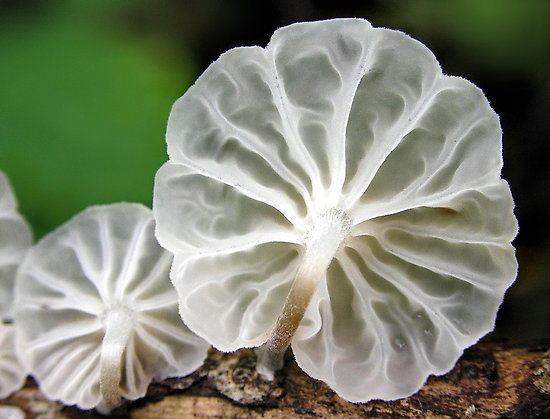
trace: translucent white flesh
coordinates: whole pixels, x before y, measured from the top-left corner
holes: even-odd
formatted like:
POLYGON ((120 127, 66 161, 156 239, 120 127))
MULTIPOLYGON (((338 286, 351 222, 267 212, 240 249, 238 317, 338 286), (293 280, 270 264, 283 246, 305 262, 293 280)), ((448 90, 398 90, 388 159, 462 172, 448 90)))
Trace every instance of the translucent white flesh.
POLYGON ((91 207, 39 241, 29 252, 17 275, 15 320, 18 330, 17 349, 22 361, 36 379, 41 390, 47 397, 87 409, 96 407, 103 413, 107 413, 123 399, 133 400, 144 396, 150 382, 168 377, 187 375, 199 367, 205 358, 209 345, 186 328, 178 314, 176 293, 168 277, 172 256, 158 245, 153 235, 154 221, 150 209, 138 204, 121 203, 105 206, 91 207))
POLYGON ((283 364, 284 354, 291 342, 292 338, 300 324, 312 297, 319 283, 324 276, 336 253, 348 235, 351 221, 343 211, 336 209, 331 209, 315 219, 311 229, 306 233, 305 244, 305 253, 282 310, 266 343, 257 349, 258 358, 257 369, 259 373, 265 375, 268 379, 273 380, 275 372, 281 368, 283 364))
POLYGON ((397 31, 375 28, 360 18, 295 24, 276 31, 267 47, 234 48, 221 56, 173 106, 167 129, 169 161, 158 171, 155 183, 154 209, 158 242, 176 255, 170 275, 179 295, 180 314, 189 327, 223 351, 263 345, 270 339, 294 285, 313 260, 322 260, 310 283, 317 284, 300 323, 291 342, 298 363, 309 375, 327 382, 341 397, 354 402, 405 397, 418 390, 430 374, 443 374, 451 368, 463 351, 494 327, 496 313, 505 291, 516 278, 517 264, 511 242, 518 231, 509 186, 499 177, 502 164, 501 131, 498 118, 480 90, 466 80, 443 75, 434 56, 424 45, 397 31), (345 212, 350 220, 349 232, 332 259, 311 256, 307 243, 308 232, 315 230, 315 220, 334 207, 345 212))
POLYGON ((0 321, 5 320, 10 320, 12 317, 13 303, 13 286, 17 268, 23 259, 32 241, 32 235, 31 230, 28 224, 18 212, 16 198, 5 174, 0 171, 0 321))
POLYGON ((133 329, 132 318, 133 312, 124 308, 119 308, 108 312, 105 321, 105 335, 101 345, 99 378, 100 390, 103 400, 108 407, 114 407, 120 404, 122 393, 120 386, 123 354, 125 350, 131 333, 133 329))
POLYGON ((23 386, 27 373, 25 369, 17 359, 15 347, 15 333, 14 326, 10 324, 4 324, 0 323, 0 399, 7 398, 9 395, 18 390, 23 386))

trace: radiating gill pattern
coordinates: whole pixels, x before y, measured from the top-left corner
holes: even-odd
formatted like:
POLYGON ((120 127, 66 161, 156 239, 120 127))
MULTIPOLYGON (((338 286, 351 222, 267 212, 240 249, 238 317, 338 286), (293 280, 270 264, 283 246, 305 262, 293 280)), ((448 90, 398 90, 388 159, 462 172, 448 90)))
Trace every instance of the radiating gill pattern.
POLYGON ((237 48, 222 55, 174 105, 167 128, 169 161, 157 172, 154 207, 159 243, 175 254, 171 278, 179 294, 180 313, 193 330, 224 351, 262 344, 268 337, 304 256, 308 233, 327 211, 337 210, 345 213, 351 227, 316 291, 291 345, 298 362, 307 373, 325 381, 348 401, 401 398, 417 390, 429 374, 446 372, 466 347, 491 330, 502 295, 515 278, 518 267, 511 242, 518 231, 509 186, 499 177, 502 165, 500 124, 481 91, 467 80, 443 75, 435 56, 423 45, 400 32, 375 28, 359 18, 291 25, 276 31, 267 47, 237 48))
POLYGON ((268 331, 272 326, 281 310, 292 283, 299 261, 301 250, 298 245, 275 243, 266 243, 243 250, 230 253, 199 255, 190 259, 176 257, 173 268, 176 273, 173 277, 175 288, 185 291, 180 294, 180 307, 189 312, 186 323, 192 330, 200 330, 206 324, 217 324, 217 338, 214 346, 221 350, 230 351, 242 346, 242 341, 246 342, 246 346, 258 346, 266 340, 268 331))
POLYGON ((6 398, 11 394, 20 389, 23 385, 27 375, 27 371, 19 361, 16 354, 15 339, 15 327, 11 324, 6 324, 0 323, 0 399, 6 398))
POLYGON ((161 224, 157 224, 157 237, 162 246, 173 249, 174 253, 205 254, 236 251, 264 243, 276 241, 296 243, 300 241, 300 226, 295 226, 274 207, 249 197, 243 191, 202 175, 194 173, 182 165, 168 163, 159 170, 156 177, 155 202, 156 217, 171 221, 170 229, 166 230, 161 224), (162 192, 170 191, 167 195, 162 192))
POLYGON ((102 405, 101 366, 105 341, 109 326, 108 320, 113 313, 123 312, 130 320, 127 340, 121 353, 120 396, 132 400, 143 396, 151 380, 188 374, 202 363, 209 345, 186 328, 178 314, 177 295, 169 280, 169 271, 173 256, 159 246, 154 237, 154 221, 151 210, 139 204, 120 203, 107 206, 91 207, 39 241, 30 251, 18 274, 16 294, 17 308, 15 315, 19 334, 18 351, 24 364, 30 371, 47 397, 88 409, 102 405))

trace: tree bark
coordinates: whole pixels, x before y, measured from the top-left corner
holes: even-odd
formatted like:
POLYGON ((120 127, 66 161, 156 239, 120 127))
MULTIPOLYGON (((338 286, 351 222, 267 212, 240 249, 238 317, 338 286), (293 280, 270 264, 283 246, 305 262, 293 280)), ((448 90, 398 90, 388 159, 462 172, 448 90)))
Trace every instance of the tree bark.
MULTIPOLYGON (((255 373, 255 356, 252 350, 242 350, 228 355, 211 350, 207 361, 201 369, 189 376, 181 379, 170 379, 151 385, 145 398, 126 404, 111 413, 113 417, 137 419, 187 417, 210 418, 214 417, 263 418, 291 417, 296 418, 354 417, 503 418, 519 418, 550 417, 550 341, 522 344, 501 340, 485 339, 464 353, 454 368, 444 376, 431 376, 419 392, 405 399, 390 402, 374 401, 364 404, 352 404, 341 399, 325 384, 311 378, 301 371, 289 353, 284 366, 272 383, 264 380, 255 373)), ((85 412, 46 400, 41 394, 32 379, 28 379, 24 388, 0 403, 19 406, 26 412, 28 418, 97 418, 102 417, 94 411, 85 412)))

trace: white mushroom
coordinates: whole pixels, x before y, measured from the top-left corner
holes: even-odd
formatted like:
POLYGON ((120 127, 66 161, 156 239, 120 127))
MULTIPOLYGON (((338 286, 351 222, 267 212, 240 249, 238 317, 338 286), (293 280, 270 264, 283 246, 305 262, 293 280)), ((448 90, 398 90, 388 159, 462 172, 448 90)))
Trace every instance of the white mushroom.
POLYGON ((32 247, 19 270, 16 282, 17 351, 46 396, 85 409, 96 407, 105 413, 120 403, 122 397, 131 400, 143 397, 151 380, 189 374, 200 366, 205 358, 209 345, 191 333, 181 321, 177 309, 177 296, 168 277, 172 256, 158 245, 154 236, 154 221, 150 209, 138 204, 122 203, 88 208, 32 247))
POLYGON ((0 171, 0 399, 4 398, 23 387, 27 373, 16 357, 14 342, 15 333, 13 324, 3 323, 12 321, 13 307, 13 286, 17 268, 23 259, 31 244, 32 238, 30 227, 24 219, 18 212, 16 199, 8 180, 4 173, 0 171))
POLYGON ((175 254, 171 276, 179 295, 180 314, 190 328, 222 351, 261 345, 258 370, 271 378, 290 343, 299 366, 311 376, 325 381, 343 398, 353 402, 405 397, 417 391, 429 375, 447 373, 465 349, 493 329, 496 313, 504 294, 516 277, 517 265, 511 242, 518 231, 508 184, 501 178, 501 131, 498 118, 479 89, 462 78, 444 76, 430 49, 400 32, 377 28, 358 18, 294 24, 276 31, 267 47, 236 48, 223 54, 173 106, 166 131, 169 159, 157 172, 153 207, 160 244, 175 254))
POLYGON ((6 324, 0 323, 0 399, 5 398, 22 387, 25 381, 27 375, 15 355, 15 346, 14 342, 15 336, 14 326, 10 324, 6 324))
POLYGON ((29 225, 18 212, 16 199, 8 180, 4 173, 0 171, 0 320, 9 320, 12 316, 13 290, 13 285, 17 268, 31 244, 32 240, 32 234, 29 225))

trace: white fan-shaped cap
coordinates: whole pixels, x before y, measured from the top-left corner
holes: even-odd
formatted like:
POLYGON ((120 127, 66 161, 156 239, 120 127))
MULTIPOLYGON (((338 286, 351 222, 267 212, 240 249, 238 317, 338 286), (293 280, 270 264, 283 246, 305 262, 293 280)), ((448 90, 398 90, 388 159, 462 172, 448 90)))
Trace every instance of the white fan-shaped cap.
POLYGON ((13 285, 17 268, 31 244, 32 240, 31 230, 28 224, 18 212, 16 199, 8 180, 5 174, 0 171, 0 321, 10 319, 12 315, 13 293, 13 285))
POLYGON ((22 387, 25 381, 27 375, 23 367, 18 360, 15 353, 15 331, 13 325, 0 323, 0 399, 5 398, 22 387))
POLYGON ((167 130, 168 161, 157 171, 153 207, 160 244, 175 254, 171 277, 179 294, 180 314, 190 328, 223 351, 275 342, 278 336, 281 315, 297 313, 295 302, 315 287, 304 316, 291 341, 297 361, 306 373, 327 383, 342 397, 354 402, 405 397, 417 391, 429 375, 448 372, 465 349, 493 329, 496 313, 504 294, 516 277, 517 263, 511 242, 518 232, 509 185, 501 179, 502 151, 500 121, 479 88, 462 78, 445 76, 429 48, 400 32, 376 27, 361 19, 338 19, 295 24, 276 31, 266 48, 255 47, 231 49, 214 62, 172 107, 167 130))
POLYGON ((154 236, 154 221, 150 209, 138 204, 122 203, 88 208, 33 246, 21 266, 16 280, 15 317, 18 332, 17 351, 46 396, 85 409, 96 407, 107 412, 119 402, 120 396, 131 400, 143 397, 151 380, 186 375, 198 368, 205 358, 209 345, 189 331, 182 322, 177 310, 177 296, 168 277, 172 256, 158 245, 154 236))

